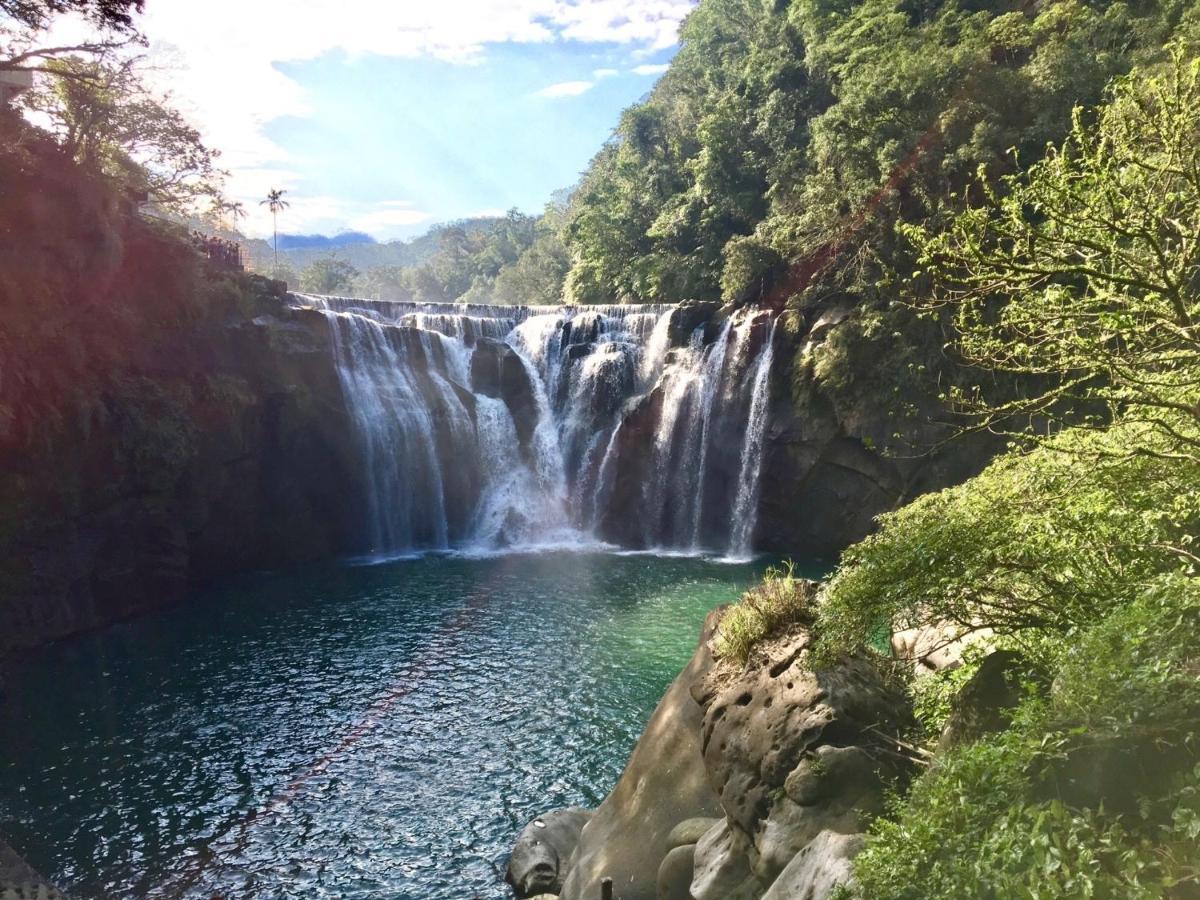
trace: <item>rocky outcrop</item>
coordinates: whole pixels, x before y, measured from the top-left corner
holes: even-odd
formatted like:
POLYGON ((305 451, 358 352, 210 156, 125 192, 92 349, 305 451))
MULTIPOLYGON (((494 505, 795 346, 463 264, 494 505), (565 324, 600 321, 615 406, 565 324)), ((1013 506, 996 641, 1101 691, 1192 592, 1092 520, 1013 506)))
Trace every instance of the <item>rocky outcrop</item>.
POLYGON ((471 381, 473 390, 484 395, 503 400, 511 413, 523 452, 527 454, 531 453, 533 436, 538 424, 539 412, 536 392, 531 375, 521 357, 505 342, 488 338, 478 338, 471 360, 471 381))
POLYGON ((1020 654, 1009 650, 998 650, 989 654, 969 680, 954 697, 951 710, 939 740, 939 751, 980 739, 986 735, 1002 731, 1009 726, 1012 713, 1025 696, 1022 684, 1028 674, 1028 668, 1020 654))
POLYGON ((67 419, 45 421, 41 453, 0 452, 6 463, 0 481, 5 510, 22 510, 20 517, 6 516, 0 527, 0 653, 107 624, 180 600, 197 586, 237 571, 328 557, 350 548, 361 517, 355 460, 323 319, 319 314, 289 310, 276 300, 271 312, 248 319, 235 319, 191 337, 194 342, 151 376, 129 374, 105 383, 92 406, 67 419))
POLYGON ((197 251, 183 229, 141 218, 107 180, 65 158, 54 142, 31 130, 16 142, 0 142, 0 388, 0 653, 92 628, 177 601, 194 587, 234 572, 325 557, 348 550, 362 516, 354 455, 325 319, 318 312, 290 310, 282 285, 215 263, 197 251))
POLYGON ((861 847, 867 823, 881 810, 886 787, 909 775, 908 762, 897 750, 892 737, 910 723, 905 697, 864 658, 848 658, 816 671, 807 664, 811 634, 799 625, 758 645, 745 665, 714 659, 709 643, 721 613, 710 616, 700 648, 660 705, 638 745, 620 782, 582 833, 562 891, 563 898, 582 900, 598 896, 601 877, 612 877, 618 900, 775 900, 798 897, 821 900, 851 876, 850 861, 861 847))
POLYGON ((614 896, 623 900, 656 900, 659 868, 672 848, 671 838, 677 825, 689 819, 718 817, 721 813, 720 801, 709 782, 701 751, 702 709, 691 696, 691 686, 707 673, 715 661, 708 646, 717 618, 716 612, 707 619, 697 653, 667 691, 651 717, 618 782, 581 834, 580 842, 570 862, 561 895, 566 900, 592 900, 600 896, 601 881, 607 876, 614 880, 614 896))
POLYGON ((582 829, 592 817, 592 812, 576 807, 549 812, 531 822, 521 833, 511 853, 505 879, 513 888, 518 898, 527 898, 547 894, 557 895, 561 891, 567 863, 578 844, 582 829))
MULTIPOLYGON (((762 472, 764 489, 761 493, 755 545, 767 551, 831 558, 873 530, 875 517, 924 493, 961 482, 978 473, 1000 446, 999 440, 983 434, 947 441, 951 433, 941 422, 949 417, 930 384, 918 385, 908 378, 908 362, 888 358, 886 342, 863 339, 859 312, 835 298, 809 312, 785 311, 776 334, 776 363, 772 370, 771 405, 762 472)), ((941 339, 929 348, 928 369, 941 362, 941 339)))

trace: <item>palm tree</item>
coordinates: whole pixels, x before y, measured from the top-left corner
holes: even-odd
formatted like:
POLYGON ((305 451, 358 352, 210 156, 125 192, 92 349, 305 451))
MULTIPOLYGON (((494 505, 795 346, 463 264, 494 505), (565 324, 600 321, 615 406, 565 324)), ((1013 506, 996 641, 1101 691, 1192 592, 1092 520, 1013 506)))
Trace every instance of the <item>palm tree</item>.
POLYGON ((278 270, 278 241, 277 218, 278 212, 287 208, 290 204, 282 199, 286 189, 270 189, 265 200, 260 201, 260 205, 267 205, 271 211, 273 219, 274 267, 278 270))

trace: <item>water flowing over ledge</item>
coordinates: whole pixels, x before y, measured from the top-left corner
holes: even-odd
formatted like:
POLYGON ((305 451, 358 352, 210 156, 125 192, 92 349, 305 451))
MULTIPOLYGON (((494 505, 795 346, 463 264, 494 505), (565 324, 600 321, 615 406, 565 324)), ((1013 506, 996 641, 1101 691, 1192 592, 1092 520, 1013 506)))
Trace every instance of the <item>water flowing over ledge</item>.
POLYGON ((724 316, 714 304, 529 307, 411 303, 296 294, 294 303, 321 310, 328 318, 340 382, 354 428, 367 490, 362 552, 370 558, 389 558, 417 552, 453 550, 481 554, 512 549, 610 546, 748 558, 753 549, 775 330, 770 313, 747 308, 724 316))

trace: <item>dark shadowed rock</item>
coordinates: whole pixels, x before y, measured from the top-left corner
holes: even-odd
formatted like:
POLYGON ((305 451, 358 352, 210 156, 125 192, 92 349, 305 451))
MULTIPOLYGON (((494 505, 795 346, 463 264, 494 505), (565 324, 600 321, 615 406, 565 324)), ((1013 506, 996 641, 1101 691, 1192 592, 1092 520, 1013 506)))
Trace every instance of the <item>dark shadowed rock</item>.
POLYGON ((1020 702, 1023 696, 1020 677, 1024 668, 1021 655, 1013 651, 999 650, 988 655, 975 673, 955 698, 952 709, 939 741, 939 749, 943 750, 974 741, 988 734, 1001 731, 1008 727, 1011 712, 1020 702))
POLYGON ((518 838, 510 857, 505 879, 513 888, 520 899, 543 894, 557 895, 561 888, 566 865, 577 845, 583 828, 592 816, 592 812, 576 807, 548 812, 527 825, 518 838))
POLYGON ((879 350, 858 337, 839 341, 840 333, 856 334, 852 310, 835 297, 827 309, 786 313, 781 319, 771 380, 771 403, 762 472, 763 484, 771 487, 761 493, 756 543, 762 549, 831 557, 872 531, 876 516, 922 493, 958 483, 978 473, 1002 444, 991 435, 971 435, 946 443, 945 413, 932 394, 902 393, 878 357, 879 350), (821 367, 835 350, 850 345, 858 348, 847 356, 849 368, 832 376, 821 367), (891 455, 882 451, 902 429, 910 443, 891 455))
POLYGON ((704 301, 688 301, 678 305, 671 315, 669 326, 669 342, 671 347, 678 347, 686 345, 697 328, 706 325, 714 316, 720 307, 719 303, 704 301))
POLYGON ((532 439, 538 423, 539 411, 535 386, 523 360, 511 347, 502 341, 482 337, 477 341, 471 360, 471 385, 473 390, 490 397, 502 399, 512 415, 522 450, 527 454, 531 452, 532 439))

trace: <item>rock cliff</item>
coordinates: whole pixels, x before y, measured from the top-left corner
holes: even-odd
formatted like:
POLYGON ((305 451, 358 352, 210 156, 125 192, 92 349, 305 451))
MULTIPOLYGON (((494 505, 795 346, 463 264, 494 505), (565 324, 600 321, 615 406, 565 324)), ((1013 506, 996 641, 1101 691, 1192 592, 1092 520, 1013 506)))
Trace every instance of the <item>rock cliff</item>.
POLYGON ((572 856, 561 866, 563 900, 589 900, 600 895, 600 880, 611 877, 616 900, 822 900, 850 876, 850 861, 860 848, 867 823, 881 810, 886 788, 909 776, 909 763, 897 749, 892 737, 910 723, 905 697, 864 659, 849 658, 815 671, 808 663, 811 635, 799 624, 755 647, 746 664, 714 659, 712 644, 722 611, 710 614, 694 657, 661 701, 616 787, 582 831, 572 856))
POLYGON ((174 226, 140 218, 101 180, 57 155, 55 147, 34 144, 17 163, 0 171, 0 402, 0 654, 91 628, 176 601, 199 584, 230 573, 342 553, 359 516, 355 472, 326 323, 319 313, 289 310, 279 286, 208 262, 174 226))

